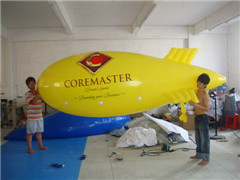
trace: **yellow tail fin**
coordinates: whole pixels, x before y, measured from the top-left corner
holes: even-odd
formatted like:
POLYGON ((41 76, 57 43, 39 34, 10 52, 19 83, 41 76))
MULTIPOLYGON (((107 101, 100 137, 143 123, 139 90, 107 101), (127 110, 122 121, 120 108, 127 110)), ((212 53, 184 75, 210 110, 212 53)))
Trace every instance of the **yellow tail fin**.
POLYGON ((190 101, 192 101, 196 103, 200 102, 199 101, 193 89, 178 89, 180 90, 173 91, 166 94, 166 96, 168 96, 174 104, 180 103, 180 107, 181 107, 182 114, 179 118, 181 121, 186 122, 187 122, 186 110, 184 103, 186 103, 190 101))
POLYGON ((183 48, 172 48, 169 53, 170 54, 166 55, 164 59, 168 61, 181 63, 185 64, 189 64, 190 65, 193 59, 198 51, 198 49, 196 48, 191 49, 183 48))

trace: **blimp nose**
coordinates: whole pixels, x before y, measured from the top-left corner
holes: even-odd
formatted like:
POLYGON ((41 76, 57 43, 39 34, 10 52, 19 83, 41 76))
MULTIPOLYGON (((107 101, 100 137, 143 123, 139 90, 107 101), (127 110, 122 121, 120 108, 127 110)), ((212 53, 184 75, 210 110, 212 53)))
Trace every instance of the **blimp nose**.
POLYGON ((210 82, 207 86, 207 89, 212 89, 217 87, 225 83, 226 81, 226 77, 215 72, 212 72, 208 75, 210 75, 210 82))

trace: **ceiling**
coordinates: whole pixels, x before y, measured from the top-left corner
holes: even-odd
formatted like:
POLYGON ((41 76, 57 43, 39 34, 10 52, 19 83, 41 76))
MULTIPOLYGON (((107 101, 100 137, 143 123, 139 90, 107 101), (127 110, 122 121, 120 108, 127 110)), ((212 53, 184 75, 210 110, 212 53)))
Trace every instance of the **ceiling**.
POLYGON ((23 28, 64 28, 69 31, 73 32, 72 29, 79 27, 120 26, 130 26, 134 27, 134 25, 139 27, 146 26, 183 26, 196 25, 211 15, 227 6, 232 2, 228 1, 175 1, 127 1, 116 0, 112 1, 1 1, 1 22, 2 26, 8 29, 23 28))

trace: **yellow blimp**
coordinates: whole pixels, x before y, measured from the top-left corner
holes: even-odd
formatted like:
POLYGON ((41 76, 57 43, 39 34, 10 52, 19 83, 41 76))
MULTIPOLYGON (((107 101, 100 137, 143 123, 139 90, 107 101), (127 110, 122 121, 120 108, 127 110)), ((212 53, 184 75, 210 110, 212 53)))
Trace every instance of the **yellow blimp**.
POLYGON ((191 62, 198 50, 196 49, 172 48, 168 55, 163 59, 134 53, 124 52, 93 52, 76 55, 63 59, 51 65, 42 72, 38 81, 38 89, 44 101, 54 108, 69 114, 90 117, 105 117, 125 115, 145 111, 163 105, 171 103, 175 104, 180 103, 183 113, 181 120, 186 121, 184 102, 185 103, 190 101, 199 102, 195 94, 197 87, 197 79, 200 74, 204 73, 208 74, 210 78, 210 82, 207 88, 211 89, 223 84, 226 80, 224 76, 210 70, 191 65, 191 62))

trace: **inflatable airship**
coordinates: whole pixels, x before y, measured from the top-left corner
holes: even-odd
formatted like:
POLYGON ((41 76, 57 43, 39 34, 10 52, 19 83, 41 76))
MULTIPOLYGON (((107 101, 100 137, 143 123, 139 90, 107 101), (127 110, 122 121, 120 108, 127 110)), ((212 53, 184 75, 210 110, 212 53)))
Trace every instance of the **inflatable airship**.
POLYGON ((93 117, 107 117, 131 114, 144 111, 163 105, 171 103, 175 104, 180 103, 183 114, 180 120, 186 120, 184 103, 191 101, 198 102, 198 99, 195 94, 197 87, 197 79, 200 74, 204 73, 208 74, 211 80, 207 88, 211 89, 223 84, 226 80, 224 76, 207 69, 191 65, 191 62, 198 50, 196 49, 172 48, 168 55, 162 59, 140 54, 125 52, 93 52, 76 55, 57 61, 42 72, 38 81, 38 88, 43 100, 51 106, 63 112, 74 115, 93 117))

